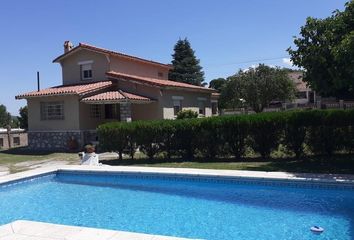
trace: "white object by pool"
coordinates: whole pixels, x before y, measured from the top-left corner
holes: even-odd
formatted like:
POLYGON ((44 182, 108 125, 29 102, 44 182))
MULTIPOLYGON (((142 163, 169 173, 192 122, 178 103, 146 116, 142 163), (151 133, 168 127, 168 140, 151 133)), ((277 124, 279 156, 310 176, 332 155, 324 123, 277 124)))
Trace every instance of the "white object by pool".
POLYGON ((81 165, 83 165, 98 166, 99 164, 99 155, 95 153, 83 153, 85 152, 81 153, 82 154, 81 165))

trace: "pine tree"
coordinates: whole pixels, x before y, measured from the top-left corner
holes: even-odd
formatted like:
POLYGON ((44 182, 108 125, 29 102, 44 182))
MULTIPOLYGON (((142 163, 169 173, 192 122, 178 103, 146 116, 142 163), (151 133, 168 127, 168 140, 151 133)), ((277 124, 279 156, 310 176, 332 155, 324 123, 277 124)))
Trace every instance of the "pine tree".
POLYGON ((200 60, 196 58, 195 53, 186 37, 184 40, 179 39, 174 47, 174 54, 172 55, 173 59, 172 61, 173 69, 169 73, 169 79, 174 81, 187 83, 199 86, 205 86, 204 79, 204 73, 201 66, 199 64, 200 60))

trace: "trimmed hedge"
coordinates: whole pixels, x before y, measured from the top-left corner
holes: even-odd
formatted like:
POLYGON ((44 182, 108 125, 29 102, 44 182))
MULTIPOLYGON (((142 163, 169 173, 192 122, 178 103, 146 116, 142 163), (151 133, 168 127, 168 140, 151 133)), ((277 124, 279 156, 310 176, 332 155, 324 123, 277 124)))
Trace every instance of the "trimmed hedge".
POLYGON ((137 147, 151 159, 160 154, 165 154, 169 159, 173 156, 181 156, 188 159, 198 156, 213 158, 217 156, 233 156, 238 159, 244 156, 247 149, 251 149, 265 158, 269 157, 272 152, 279 148, 280 144, 297 157, 303 156, 306 148, 309 154, 330 155, 337 151, 354 152, 354 110, 310 110, 308 111, 299 111, 264 113, 248 115, 225 116, 193 119, 146 121, 137 121, 129 123, 119 122, 106 123, 98 127, 100 146, 102 150, 118 152, 121 160, 123 151, 128 151, 132 158, 137 147))

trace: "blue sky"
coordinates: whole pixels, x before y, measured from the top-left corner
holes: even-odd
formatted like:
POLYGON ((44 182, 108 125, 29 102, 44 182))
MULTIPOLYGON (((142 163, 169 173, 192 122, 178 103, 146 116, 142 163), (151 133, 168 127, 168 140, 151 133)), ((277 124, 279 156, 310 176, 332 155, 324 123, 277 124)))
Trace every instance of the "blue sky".
POLYGON ((27 104, 25 100, 15 100, 15 95, 36 89, 36 71, 40 71, 42 88, 61 84, 61 67, 51 61, 63 52, 63 41, 70 40, 75 44, 83 42, 137 56, 166 63, 170 63, 174 45, 179 38, 188 37, 205 72, 206 81, 219 77, 226 77, 241 69, 262 62, 272 65, 289 66, 281 59, 287 57, 286 48, 292 45, 292 36, 298 35, 300 28, 305 22, 306 17, 311 16, 321 18, 329 16, 336 9, 343 9, 346 0, 202 0, 180 0, 176 1, 158 0, 145 1, 141 0, 113 1, 103 0, 99 1, 87 0, 83 1, 73 0, 49 1, 45 0, 29 1, 2 1, 0 8, 0 103, 5 104, 11 113, 17 115, 19 107, 27 104), (261 59, 273 59, 277 59, 265 61, 261 59))

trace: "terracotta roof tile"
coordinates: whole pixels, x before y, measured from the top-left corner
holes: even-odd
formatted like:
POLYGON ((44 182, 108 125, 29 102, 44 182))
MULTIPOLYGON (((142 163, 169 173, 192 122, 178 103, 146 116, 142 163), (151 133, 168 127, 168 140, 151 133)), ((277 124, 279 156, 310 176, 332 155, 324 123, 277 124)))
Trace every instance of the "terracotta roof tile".
POLYGON ((142 62, 150 64, 158 65, 165 68, 172 69, 172 65, 168 64, 165 64, 150 60, 147 60, 142 58, 129 55, 122 53, 101 48, 84 43, 79 43, 79 45, 70 50, 70 51, 59 56, 55 59, 54 58, 53 62, 57 62, 61 60, 63 58, 67 56, 80 49, 85 49, 101 53, 111 55, 123 57, 128 59, 142 62))
POLYGON ((173 81, 169 80, 165 80, 153 78, 137 76, 138 75, 132 75, 119 72, 110 71, 105 74, 109 77, 123 79, 131 80, 150 85, 161 87, 173 87, 178 88, 189 89, 200 90, 210 92, 217 92, 215 91, 217 90, 204 87, 173 81))
POLYGON ((16 96, 16 99, 23 99, 33 97, 47 96, 58 95, 82 95, 96 91, 102 89, 104 89, 113 85, 113 81, 102 81, 100 82, 91 83, 85 84, 67 85, 63 85, 45 89, 39 91, 35 91, 22 94, 16 96))
POLYGON ((149 98, 125 92, 121 91, 123 90, 119 90, 117 91, 110 91, 102 93, 97 94, 89 97, 84 98, 80 101, 85 102, 90 102, 109 101, 130 100, 150 101, 152 100, 149 98))

